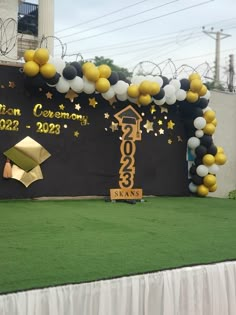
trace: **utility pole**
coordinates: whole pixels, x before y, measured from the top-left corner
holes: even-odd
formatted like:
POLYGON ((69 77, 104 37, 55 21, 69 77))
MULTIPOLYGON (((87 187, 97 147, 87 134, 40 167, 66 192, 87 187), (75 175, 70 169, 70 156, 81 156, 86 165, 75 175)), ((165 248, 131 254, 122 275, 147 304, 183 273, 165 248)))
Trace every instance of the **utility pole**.
POLYGON ((234 88, 234 73, 235 75, 234 66, 234 55, 232 54, 230 55, 229 56, 229 77, 228 88, 230 92, 233 92, 234 88))
POLYGON ((220 80, 220 41, 232 35, 228 34, 224 34, 222 28, 220 31, 216 31, 215 33, 213 26, 210 31, 206 31, 204 25, 202 28, 204 33, 216 41, 215 50, 215 66, 214 81, 214 85, 215 87, 219 86, 220 80))

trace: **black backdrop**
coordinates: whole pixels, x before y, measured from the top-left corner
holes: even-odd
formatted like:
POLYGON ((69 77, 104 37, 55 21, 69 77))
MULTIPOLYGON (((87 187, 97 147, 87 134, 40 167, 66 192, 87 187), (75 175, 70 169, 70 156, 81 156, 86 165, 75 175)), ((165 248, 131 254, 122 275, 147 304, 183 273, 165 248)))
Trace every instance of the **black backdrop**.
MULTIPOLYGON (((6 131, 1 124, 0 137, 0 170, 3 169, 6 159, 3 153, 27 136, 40 143, 52 156, 40 165, 45 179, 36 181, 27 188, 18 180, 0 178, 0 199, 17 198, 33 198, 43 196, 91 196, 95 195, 108 196, 110 188, 118 188, 120 161, 120 142, 121 132, 120 128, 112 133, 111 122, 117 122, 113 116, 124 107, 132 103, 116 101, 112 105, 99 94, 88 95, 82 92, 73 102, 49 86, 37 87, 41 84, 35 81, 35 87, 29 86, 19 67, 0 66, 0 103, 8 108, 17 108, 21 110, 21 117, 15 117, 1 113, 0 119, 17 119, 21 122, 19 131, 6 131), (87 116, 89 124, 83 125, 78 121, 63 119, 51 119, 43 117, 34 117, 33 112, 34 105, 39 103, 43 105, 43 110, 62 111, 59 106, 64 104, 64 112, 72 113, 87 116), (35 131, 37 121, 60 124, 61 130, 59 135, 43 134, 35 131), (95 98, 97 103, 95 108, 89 104, 89 99, 95 98), (79 111, 75 109, 75 104, 80 104, 81 107, 79 111), (51 99, 46 96, 47 91, 52 93, 51 99), (73 132, 80 132, 77 138, 73 132), (31 128, 26 128, 29 124, 31 128)), ((142 115, 143 121, 141 122, 142 140, 136 142, 136 152, 135 156, 136 170, 134 188, 142 188, 144 195, 160 195, 179 196, 188 195, 187 163, 186 158, 186 139, 181 119, 176 105, 168 106, 168 113, 162 111, 156 106, 156 112, 151 113, 150 106, 140 108, 134 104, 131 105, 142 115), (144 126, 148 120, 153 122, 153 131, 147 132, 144 126), (167 123, 171 120, 175 124, 173 129, 167 127, 167 123)))

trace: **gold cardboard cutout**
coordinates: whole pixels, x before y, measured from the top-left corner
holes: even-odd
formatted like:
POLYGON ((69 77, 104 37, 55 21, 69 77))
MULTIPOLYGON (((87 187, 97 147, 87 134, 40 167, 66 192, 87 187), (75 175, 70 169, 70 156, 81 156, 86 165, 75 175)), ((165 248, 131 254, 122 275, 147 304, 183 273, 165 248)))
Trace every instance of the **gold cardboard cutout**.
POLYGON ((12 167, 12 177, 10 177, 19 181, 27 187, 34 182, 38 180, 43 179, 43 175, 41 171, 41 167, 39 165, 32 169, 31 171, 27 172, 17 166, 18 165, 13 164, 12 167))

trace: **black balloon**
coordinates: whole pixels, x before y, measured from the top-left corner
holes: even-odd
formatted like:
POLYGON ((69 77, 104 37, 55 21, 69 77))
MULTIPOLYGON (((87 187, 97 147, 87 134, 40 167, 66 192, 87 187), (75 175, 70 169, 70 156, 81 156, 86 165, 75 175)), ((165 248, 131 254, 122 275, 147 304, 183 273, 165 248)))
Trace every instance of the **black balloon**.
POLYGON ((203 158, 198 157, 196 158, 195 158, 194 162, 196 166, 202 165, 203 164, 202 159, 203 158))
POLYGON ((201 185, 203 182, 203 177, 200 177, 200 176, 196 174, 192 176, 192 182, 196 185, 201 185))
POLYGON ((195 153, 198 158, 202 158, 206 153, 207 155, 207 149, 204 145, 200 145, 195 149, 195 153))
POLYGON ((160 100, 165 96, 165 92, 163 88, 160 88, 160 89, 159 93, 153 96, 154 99, 159 100, 160 100))
POLYGON ((116 84, 118 82, 119 78, 118 74, 116 72, 112 71, 110 77, 109 76, 108 80, 112 86, 113 85, 116 84))
POLYGON ((126 77, 124 73, 120 71, 118 72, 117 72, 119 80, 121 80, 125 81, 126 79, 126 77))
POLYGON ((161 75, 160 77, 162 78, 163 82, 162 88, 163 87, 168 84, 169 84, 169 79, 166 77, 161 75))
POLYGON ((180 80, 181 88, 182 89, 186 91, 188 91, 190 88, 190 81, 187 79, 184 78, 180 80))
POLYGON ((204 146, 208 148, 209 147, 210 147, 213 142, 213 140, 211 135, 208 135, 204 134, 200 139, 200 143, 204 146))
POLYGON ((49 79, 46 79, 46 82, 50 85, 56 85, 58 82, 61 75, 58 73, 57 73, 54 75, 55 76, 49 79))
POLYGON ((217 147, 213 144, 212 144, 208 147, 207 152, 207 153, 212 155, 215 156, 217 152, 217 147))
POLYGON ((203 115, 203 113, 202 109, 194 106, 192 109, 191 114, 190 112, 190 117, 194 119, 198 117, 202 117, 203 115))
POLYGON ((78 76, 82 78, 83 76, 82 67, 80 63, 76 61, 72 62, 71 61, 70 65, 76 68, 77 73, 77 77, 78 76))
POLYGON ((65 79, 70 80, 74 79, 77 75, 77 71, 75 67, 71 65, 67 65, 63 70, 62 74, 65 79))
POLYGON ((202 109, 206 108, 208 106, 209 100, 208 100, 204 98, 200 98, 196 104, 196 106, 200 107, 202 109))
POLYGON ((36 77, 31 78, 31 86, 37 88, 43 87, 45 84, 45 80, 43 76, 39 73, 35 76, 36 77))
POLYGON ((195 175, 196 173, 196 165, 192 165, 189 170, 189 172, 191 175, 195 175))

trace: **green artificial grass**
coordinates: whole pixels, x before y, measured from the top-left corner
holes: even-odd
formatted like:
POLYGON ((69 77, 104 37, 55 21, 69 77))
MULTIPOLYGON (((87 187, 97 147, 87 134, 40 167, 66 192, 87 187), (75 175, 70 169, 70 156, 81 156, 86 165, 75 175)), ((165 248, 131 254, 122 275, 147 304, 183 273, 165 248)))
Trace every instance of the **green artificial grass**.
POLYGON ((122 202, 106 202, 102 199, 92 200, 62 200, 58 201, 16 200, 0 201, 0 293, 4 293, 71 283, 77 283, 143 273, 190 265, 215 262, 236 259, 236 205, 235 200, 211 198, 177 197, 151 197, 133 205, 122 202))

